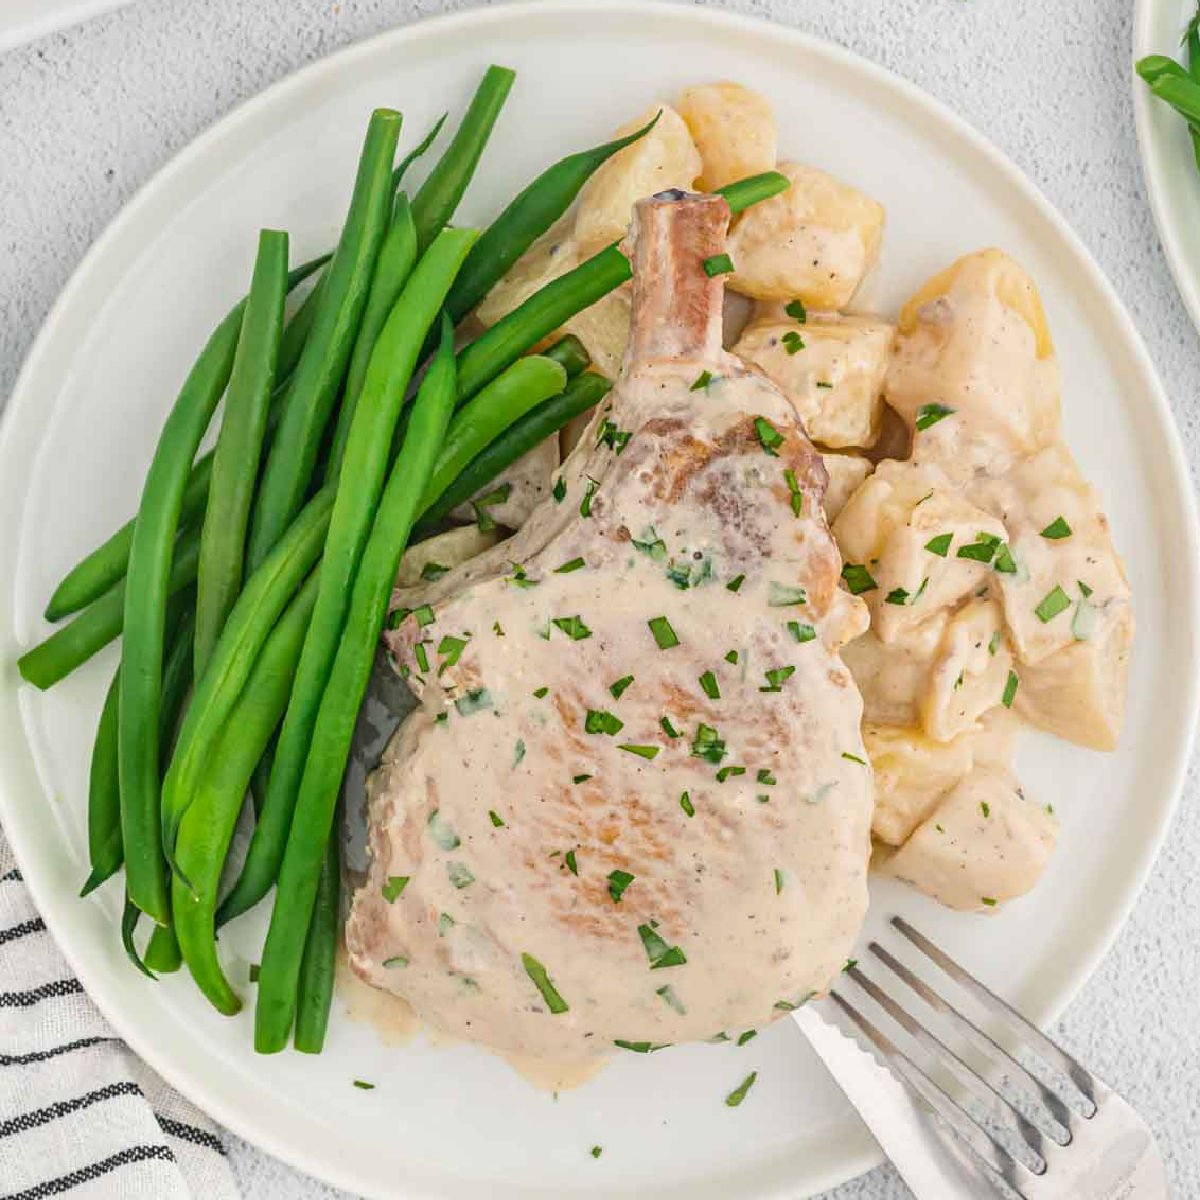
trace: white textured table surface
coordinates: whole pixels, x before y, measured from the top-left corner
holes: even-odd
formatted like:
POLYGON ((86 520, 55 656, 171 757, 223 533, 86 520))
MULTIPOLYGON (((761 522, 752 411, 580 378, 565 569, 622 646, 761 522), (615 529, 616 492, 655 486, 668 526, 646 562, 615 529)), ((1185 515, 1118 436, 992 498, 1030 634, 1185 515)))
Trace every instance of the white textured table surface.
MULTIPOLYGON (((469 5, 447 0, 139 0, 128 8, 0 56, 0 402, 9 396, 21 361, 53 300, 88 247, 132 193, 180 148, 236 104, 306 62, 389 26, 469 5)), ((1034 179, 1088 244, 1132 311, 1166 384, 1195 472, 1200 463, 1200 344, 1172 287, 1147 208, 1134 138, 1129 82, 1132 0, 727 0, 726 7, 771 17, 838 42, 918 83, 984 132, 1034 179)), ((1081 1058, 1120 1089, 1148 1117, 1166 1151, 1177 1197, 1200 1198, 1200 890, 1195 883, 1200 844, 1197 774, 1194 763, 1182 809, 1154 875, 1113 951, 1056 1030, 1081 1058)), ((230 1151, 247 1197, 260 1200, 341 1196, 235 1140, 230 1151)), ((841 1200, 880 1200, 908 1194, 892 1172, 882 1169, 831 1194, 841 1200)))

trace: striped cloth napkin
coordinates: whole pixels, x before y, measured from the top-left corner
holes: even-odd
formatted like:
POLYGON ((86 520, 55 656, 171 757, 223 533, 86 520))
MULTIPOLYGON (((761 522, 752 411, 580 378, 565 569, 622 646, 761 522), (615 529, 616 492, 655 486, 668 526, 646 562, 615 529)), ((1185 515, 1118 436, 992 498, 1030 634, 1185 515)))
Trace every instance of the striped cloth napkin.
POLYGON ((9 847, 0 830, 0 1200, 33 1200, 62 1195, 81 1200, 119 1197, 123 1200, 236 1200, 238 1193, 217 1129, 192 1104, 172 1090, 117 1038, 70 970, 33 905, 9 847))

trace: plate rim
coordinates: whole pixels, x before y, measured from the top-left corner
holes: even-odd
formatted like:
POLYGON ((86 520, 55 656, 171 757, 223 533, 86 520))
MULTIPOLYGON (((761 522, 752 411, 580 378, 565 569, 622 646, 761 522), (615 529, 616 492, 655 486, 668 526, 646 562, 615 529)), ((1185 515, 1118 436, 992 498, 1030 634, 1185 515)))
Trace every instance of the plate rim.
MULTIPOLYGON (((647 14, 714 31, 733 29, 761 37, 766 31, 804 53, 815 54, 897 92, 953 134, 966 140, 1046 222, 1112 314, 1123 318, 1138 372, 1150 382, 1147 398, 1155 410, 1173 485, 1184 501, 1176 514, 1187 542, 1187 593, 1191 598, 1185 699, 1180 719, 1186 719, 1157 826, 1127 870, 1128 886, 1108 925, 1040 1016, 1047 1025, 1057 1019, 1093 974, 1128 921, 1170 829, 1194 749, 1200 702, 1197 637, 1200 628, 1200 518, 1180 434, 1155 365, 1121 298, 1084 243, 1036 184, 986 136, 937 98, 909 80, 839 44, 769 18, 658 0, 516 0, 412 21, 385 29, 303 66, 242 101, 179 149, 137 189, 87 250, 47 314, 25 358, 0 421, 0 464, 12 453, 17 411, 32 402, 26 396, 58 327, 110 247, 153 206, 157 191, 188 170, 192 161, 232 135, 281 92, 306 85, 337 66, 376 53, 383 42, 414 43, 464 26, 469 35, 537 13, 592 13, 636 19, 647 14)), ((444 1193, 429 1192, 415 1180, 403 1183, 404 1192, 383 1192, 351 1166, 335 1164, 299 1144, 283 1140, 242 1110, 229 1107, 215 1091, 141 1033, 135 1020, 105 988, 100 968, 94 970, 57 935, 75 896, 58 897, 27 868, 33 839, 0 778, 0 814, 25 883, 65 958, 106 1020, 145 1062, 230 1132, 302 1171, 333 1185, 381 1197, 403 1195, 412 1200, 440 1200, 444 1193)), ((884 1161, 872 1143, 811 1184, 819 1191, 837 1186, 884 1161)), ((796 1200, 795 1187, 784 1186, 762 1194, 765 1200, 796 1200)), ((1200 289, 1192 316, 1200 328, 1200 289)), ((3 664, 5 688, 13 674, 10 664, 3 664)), ((1139 25, 1149 2, 1139 0, 1139 25)))

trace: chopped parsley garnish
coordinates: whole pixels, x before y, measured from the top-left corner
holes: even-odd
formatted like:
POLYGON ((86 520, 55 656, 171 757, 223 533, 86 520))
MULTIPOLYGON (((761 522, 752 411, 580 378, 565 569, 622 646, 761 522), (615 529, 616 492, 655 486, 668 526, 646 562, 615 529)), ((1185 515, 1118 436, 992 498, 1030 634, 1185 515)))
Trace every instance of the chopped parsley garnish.
POLYGON ((905 588, 895 588, 890 591, 885 598, 885 602, 892 605, 901 606, 905 606, 908 602, 909 598, 909 594, 905 588))
POLYGON ((963 686, 965 681, 965 670, 960 670, 960 671, 952 687, 952 691, 960 690, 963 686))
POLYGON ((981 897, 981 902, 988 907, 995 907, 998 903, 995 898, 987 897, 981 897))
POLYGON ((973 560, 985 564, 991 562, 1001 544, 1001 539, 994 535, 979 531, 974 542, 966 545, 960 546, 956 553, 957 558, 973 560))
POLYGON ((419 576, 424 580, 431 581, 435 581, 449 572, 450 568, 440 563, 430 560, 423 565, 419 576))
POLYGON ((466 695, 458 698, 454 701, 457 712, 462 716, 468 716, 493 707, 493 701, 489 691, 485 687, 468 691, 466 695))
POLYGON ((795 665, 788 665, 783 667, 773 668, 764 672, 768 685, 760 688, 760 692, 778 692, 782 690, 782 684, 795 673, 795 665))
POLYGON ((794 471, 789 468, 784 470, 784 478, 789 490, 791 507, 795 517, 799 518, 803 511, 803 505, 804 495, 799 485, 794 471))
POLYGON ((389 876, 381 891, 382 896, 389 904, 393 903, 404 891, 410 881, 410 876, 389 876))
POLYGON ((606 711, 588 709, 585 720, 585 732, 595 734, 616 735, 624 726, 624 722, 615 715, 606 711))
POLYGON ((704 259, 703 268, 706 275, 711 278, 724 274, 732 273, 735 268, 731 258, 726 252, 704 259))
POLYGON ((1077 581, 1078 586, 1082 594, 1086 598, 1090 598, 1094 590, 1082 581, 1077 581))
POLYGON ((528 953, 522 953, 522 960, 526 973, 537 987, 552 1014, 560 1014, 569 1011, 569 1006, 555 988, 549 977, 545 967, 528 953))
POLYGON ((1003 638, 1001 633, 998 629, 990 638, 988 646, 988 652, 990 656, 995 656, 1003 638))
POLYGON ((573 849, 566 853, 564 857, 564 863, 573 875, 577 876, 579 875, 576 855, 576 851, 573 849))
POLYGON ((625 449, 632 435, 630 431, 622 430, 610 419, 606 418, 602 425, 597 445, 606 444, 618 454, 625 449))
POLYGON ((832 382, 826 381, 817 381, 815 386, 820 389, 833 389, 834 385, 832 382))
POLYGON ((714 377, 711 372, 707 370, 703 370, 697 377, 695 381, 691 384, 689 390, 693 392, 707 389, 714 377))
POLYGON ((994 569, 998 572, 1006 574, 1016 574, 1018 569, 1016 560, 1007 544, 1001 544, 993 564, 994 569))
POLYGON ((621 1039, 615 1039, 613 1044, 618 1047, 632 1052, 646 1054, 670 1047, 671 1043, 654 1043, 647 1041, 629 1041, 621 1039))
POLYGON ((530 579, 523 565, 513 561, 512 565, 513 569, 512 574, 508 577, 508 581, 523 589, 528 589, 537 586, 540 580, 530 579))
POLYGON ((726 585, 726 589, 735 593, 739 591, 746 578, 745 574, 739 574, 729 581, 726 585))
POLYGON ((984 818, 990 818, 990 805, 985 801, 981 801, 980 806, 981 812, 984 818))
POLYGON ((782 891, 784 883, 784 878, 783 873, 779 868, 775 868, 773 873, 775 892, 778 896, 782 891))
POLYGON ((666 616, 659 616, 649 620, 648 625, 659 648, 664 650, 680 645, 679 639, 666 616))
POLYGON ((580 506, 580 515, 586 518, 591 516, 592 506, 592 501, 599 487, 599 482, 588 475, 587 484, 584 496, 580 506))
POLYGON ((853 970, 858 964, 858 959, 851 958, 846 961, 842 968, 843 973, 847 973, 853 970))
POLYGON ((423 642, 419 642, 414 645, 414 653, 418 666, 423 674, 429 672, 429 663, 427 651, 427 643, 423 642))
POLYGON ((660 562, 665 561, 667 554, 667 548, 665 543, 658 535, 654 527, 648 526, 641 541, 633 539, 632 543, 635 549, 649 556, 653 561, 660 562))
POLYGON ((931 539, 925 544, 924 549, 933 554, 943 558, 947 557, 950 548, 953 540, 953 533, 945 533, 938 535, 931 539))
POLYGON ((722 783, 731 777, 741 776, 746 774, 746 769, 744 766, 730 765, 719 769, 716 774, 716 779, 718 783, 722 783))
POLYGON ((475 877, 468 867, 464 863, 454 862, 447 865, 448 877, 453 887, 460 890, 466 888, 475 882, 475 877))
POLYGON ((668 716, 664 715, 659 721, 660 726, 665 734, 670 738, 677 738, 683 735, 674 727, 668 716))
POLYGON ((427 821, 427 827, 430 835, 438 846, 444 850, 452 850, 457 848, 461 845, 461 841, 456 832, 440 814, 440 809, 434 809, 427 821))
POLYGON ((791 636, 797 643, 802 644, 814 640, 816 636, 816 631, 812 625, 801 623, 794 620, 787 622, 787 628, 791 636))
POLYGON ((374 1090, 377 1085, 360 1079, 356 1079, 352 1081, 354 1087, 361 1090, 374 1090))
POLYGON ((661 747, 654 745, 644 745, 626 743, 620 744, 618 748, 622 750, 648 760, 652 760, 657 756, 661 749, 661 747))
POLYGON ((700 555, 698 559, 695 555, 689 560, 676 562, 673 558, 666 571, 667 576, 680 590, 686 590, 690 587, 696 587, 712 577, 712 559, 706 555, 700 555))
POLYGON ((633 675, 627 675, 614 682, 609 688, 610 693, 615 699, 619 699, 624 692, 634 682, 635 678, 633 675))
POLYGON ((1017 692, 1019 684, 1019 679, 1015 671, 1010 669, 1006 682, 1002 697, 1002 703, 1004 707, 1011 708, 1017 692))
POLYGON ((564 480, 560 475, 556 480, 552 488, 552 496, 556 502, 560 503, 566 498, 567 488, 564 480))
POLYGON ((738 651, 734 650, 730 650, 724 655, 724 660, 732 665, 736 665, 738 663, 739 655, 738 651))
POLYGON ((778 457, 777 447, 783 443, 784 437, 771 423, 764 418, 760 416, 754 419, 754 428, 765 453, 774 457, 778 457))
POLYGON ((573 782, 576 786, 593 778, 592 774, 585 773, 573 776, 573 782))
POLYGON ((386 622, 386 627, 390 630, 394 630, 400 627, 406 617, 410 615, 412 610, 405 608, 399 608, 389 612, 386 622))
POLYGON ((625 891, 636 876, 619 869, 611 872, 607 877, 609 892, 611 897, 615 903, 619 903, 625 891))
POLYGON ((497 619, 493 624, 493 631, 496 636, 501 637, 506 636, 503 628, 501 627, 500 623, 497 619))
POLYGON ((737 1088, 726 1096, 725 1101, 726 1106, 733 1108, 738 1107, 744 1100, 749 1091, 756 1081, 757 1071, 752 1071, 737 1088))
POLYGON ((513 767, 517 766, 524 759, 526 752, 526 746, 523 739, 517 739, 514 749, 514 760, 513 767))
POLYGON ((757 1036, 757 1030, 751 1029, 742 1033, 737 1039, 736 1044, 740 1048, 757 1036))
POLYGON ((578 614, 573 616, 552 618, 551 624, 561 630, 573 641, 583 640, 592 636, 592 632, 578 614))
POLYGON ((477 498, 471 502, 476 518, 476 522, 479 529, 484 532, 496 529, 496 522, 489 509, 504 503, 509 499, 512 487, 511 483, 506 483, 483 496, 477 498))
POLYGON ((555 568, 554 573, 564 574, 573 572, 585 567, 585 560, 581 557, 576 557, 555 568))
POLYGON ((1058 584, 1052 589, 1035 608, 1035 614, 1042 623, 1047 623, 1070 607, 1071 603, 1068 596, 1058 584))
POLYGON ((695 816, 695 810, 688 792, 684 791, 680 797, 680 806, 685 813, 690 818, 695 816))
POLYGON ((604 1149, 599 1145, 595 1145, 591 1147, 590 1153, 593 1158, 598 1159, 601 1155, 604 1149))
POLYGON ((683 965, 687 960, 681 947, 668 945, 649 924, 638 925, 638 932, 650 962, 650 969, 657 969, 674 966, 683 965))
POLYGON ((792 585, 781 584, 775 581, 770 581, 768 591, 768 607, 788 607, 796 605, 804 605, 807 601, 807 595, 804 588, 792 585))
POLYGON ((427 604, 419 607, 412 612, 416 618, 419 626, 424 627, 434 622, 436 618, 431 606, 427 604))
POLYGON ((842 570, 841 576, 851 594, 859 595, 878 589, 878 584, 864 564, 845 563, 842 570))
POLYGON ((494 827, 499 828, 505 827, 507 825, 495 810, 489 810, 489 817, 491 822, 494 827))
POLYGON ((697 732, 691 746, 691 756, 702 758, 714 765, 719 764, 726 752, 726 745, 716 729, 703 723, 698 726, 697 732))
POLYGON ((783 336, 781 340, 782 344, 789 355, 793 355, 804 349, 806 345, 800 334, 795 331, 788 331, 783 336))
POLYGON ((656 989, 656 994, 662 998, 674 1011, 680 1015, 686 1015, 686 1008, 679 999, 672 986, 668 984, 656 989))
POLYGON ((446 635, 442 638, 437 647, 438 654, 444 657, 439 672, 447 667, 455 665, 458 661, 467 644, 467 640, 450 635, 446 635))
POLYGON ((1060 515, 1040 532, 1040 536, 1049 540, 1058 540, 1072 536, 1072 530, 1065 518, 1060 515))
POLYGON ((721 698, 720 688, 715 676, 711 670, 707 670, 698 678, 702 689, 708 698, 716 700, 721 698))
POLYGON ((439 937, 444 936, 448 931, 454 927, 456 923, 452 916, 444 911, 439 914, 438 927, 439 937))
POLYGON ((916 430, 923 431, 929 428, 954 412, 953 408, 937 403, 928 403, 918 408, 915 424, 916 430))
POLYGON ((867 764, 864 759, 850 752, 842 752, 841 757, 846 760, 851 761, 859 765, 866 766, 867 764))
POLYGON ((765 768, 761 768, 757 771, 756 780, 760 785, 773 786, 777 783, 777 779, 769 769, 765 768))
POLYGON ((807 320, 807 314, 805 306, 800 299, 794 299, 785 306, 785 312, 800 324, 805 324, 807 320))
POLYGON ((399 967, 401 968, 409 965, 409 960, 406 956, 399 955, 392 956, 383 960, 382 965, 386 968, 390 969, 399 967))
POLYGON ((549 688, 545 686, 534 689, 532 695, 538 699, 543 699, 549 694, 549 688))

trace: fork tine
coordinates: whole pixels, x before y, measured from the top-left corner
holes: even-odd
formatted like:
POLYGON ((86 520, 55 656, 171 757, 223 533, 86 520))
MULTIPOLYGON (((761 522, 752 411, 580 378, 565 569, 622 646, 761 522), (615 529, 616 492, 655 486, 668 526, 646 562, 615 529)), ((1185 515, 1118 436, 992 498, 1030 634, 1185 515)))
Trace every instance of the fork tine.
POLYGON ((944 1016, 963 1038, 983 1054, 1000 1061, 1008 1073, 1013 1074, 1021 1081, 1023 1093, 1030 1099, 1038 1099, 1048 1110, 1054 1122, 1066 1135, 1066 1143, 1054 1133, 1043 1128, 1042 1132, 1060 1145, 1068 1144, 1073 1135, 1072 1114, 1068 1106, 1013 1056, 949 1003, 940 993, 927 984, 877 942, 869 943, 869 950, 935 1011, 944 1016))
POLYGON ((994 1188, 1003 1183, 1024 1200, 1016 1178, 1018 1172, 1030 1173, 967 1114, 882 1032, 838 992, 834 991, 829 996, 881 1053, 888 1067, 907 1089, 932 1110, 936 1116, 971 1152, 979 1169, 983 1171, 994 1188))
POLYGON ((1005 1098, 988 1082, 973 1071, 960 1057, 935 1035, 927 1030, 855 965, 848 968, 847 974, 911 1036, 933 1060, 948 1068, 955 1077, 987 1110, 990 1116, 1016 1135, 1038 1160, 1036 1168, 1025 1164, 1034 1174, 1045 1174, 1046 1164, 1041 1133, 1024 1115, 1013 1109, 1005 1098))
POLYGON ((1087 1101, 1088 1109, 1083 1115, 1089 1118, 1096 1113, 1097 1085, 1095 1079, 1068 1053, 1055 1043, 1015 1010, 899 916, 893 916, 891 923, 900 933, 981 1003, 989 1012, 1006 1020, 1044 1061, 1059 1068, 1071 1081, 1087 1101))

